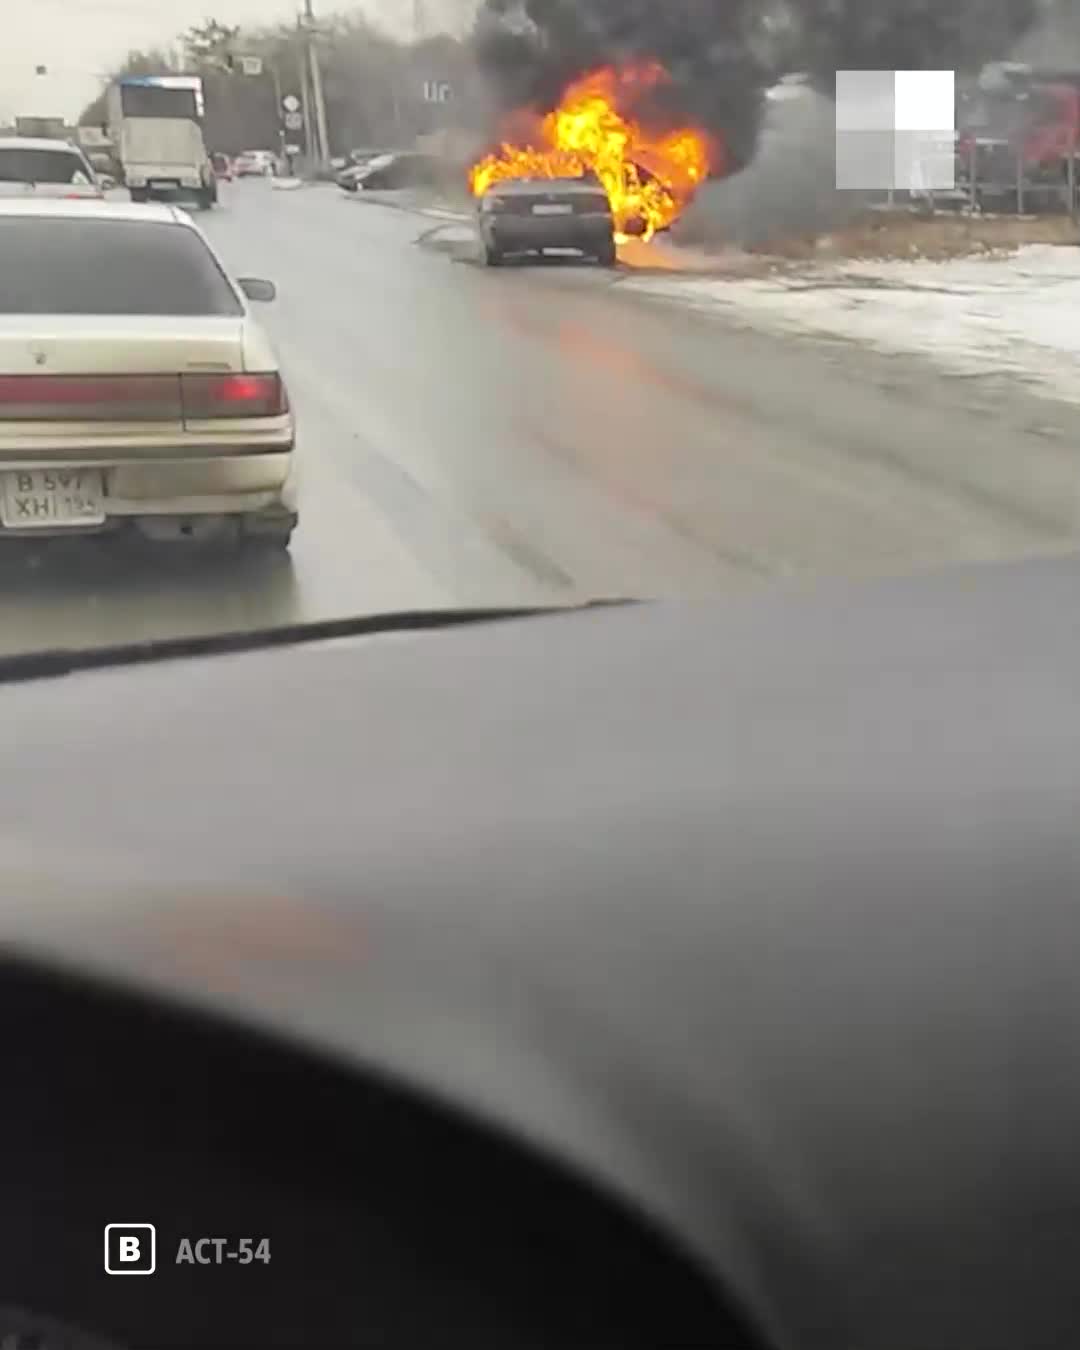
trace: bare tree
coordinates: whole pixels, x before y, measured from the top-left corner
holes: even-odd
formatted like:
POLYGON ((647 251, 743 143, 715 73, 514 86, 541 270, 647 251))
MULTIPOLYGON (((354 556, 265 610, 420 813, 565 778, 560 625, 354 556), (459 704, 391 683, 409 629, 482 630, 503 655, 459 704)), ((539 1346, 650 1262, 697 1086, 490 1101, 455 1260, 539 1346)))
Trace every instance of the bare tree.
MULTIPOLYGON (((320 19, 320 53, 332 154, 345 154, 354 147, 408 146, 422 133, 476 119, 475 66, 471 45, 443 30, 416 42, 396 38, 360 13, 320 19), (447 104, 433 104, 425 98, 425 85, 449 85, 454 95, 447 104)), ((203 76, 207 143, 214 149, 233 152, 254 146, 276 147, 279 143, 279 99, 285 93, 299 93, 299 75, 306 38, 298 27, 238 28, 211 19, 187 31, 180 40, 187 58, 186 69, 203 76), (240 56, 261 55, 266 69, 261 76, 248 76, 241 71, 240 56)), ((167 73, 175 68, 165 52, 132 53, 113 75, 167 73)), ((475 0, 446 0, 445 16, 470 22, 475 0)), ((106 118, 104 93, 84 110, 83 122, 101 122, 106 118)))

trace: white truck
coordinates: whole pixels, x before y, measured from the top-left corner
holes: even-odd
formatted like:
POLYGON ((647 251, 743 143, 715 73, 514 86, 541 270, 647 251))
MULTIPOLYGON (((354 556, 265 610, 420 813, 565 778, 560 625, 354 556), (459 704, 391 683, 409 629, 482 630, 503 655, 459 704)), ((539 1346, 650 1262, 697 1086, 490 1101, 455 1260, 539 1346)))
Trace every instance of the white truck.
POLYGON ((110 87, 107 100, 109 129, 132 201, 188 199, 207 209, 217 202, 217 181, 202 134, 203 106, 202 81, 198 76, 124 76, 110 87))

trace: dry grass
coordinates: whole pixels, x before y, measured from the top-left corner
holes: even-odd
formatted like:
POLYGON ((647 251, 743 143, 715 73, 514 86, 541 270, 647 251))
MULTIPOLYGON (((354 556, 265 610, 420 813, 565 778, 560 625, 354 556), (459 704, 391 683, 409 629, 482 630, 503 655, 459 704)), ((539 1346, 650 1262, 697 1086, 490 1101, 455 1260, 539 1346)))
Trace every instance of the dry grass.
POLYGON ((1007 255, 1026 244, 1080 245, 1080 228, 1065 215, 1026 216, 996 215, 975 216, 947 213, 928 215, 898 211, 874 212, 826 234, 773 240, 759 245, 750 251, 758 255, 793 260, 854 259, 901 259, 924 258, 940 260, 966 256, 1007 255))

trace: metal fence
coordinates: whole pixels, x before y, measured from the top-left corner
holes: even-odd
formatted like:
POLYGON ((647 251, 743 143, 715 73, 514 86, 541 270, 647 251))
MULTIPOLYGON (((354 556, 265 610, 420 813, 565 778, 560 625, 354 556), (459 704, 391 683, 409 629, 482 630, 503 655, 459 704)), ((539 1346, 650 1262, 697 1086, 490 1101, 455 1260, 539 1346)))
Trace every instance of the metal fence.
POLYGON ((1017 214, 1068 213, 1074 221, 1080 216, 1079 174, 1080 146, 1076 145, 1056 157, 1034 164, 1025 156, 1022 148, 1005 141, 978 139, 970 142, 955 155, 955 187, 950 190, 891 189, 885 196, 888 205, 923 203, 930 209, 966 209, 974 212, 1013 211, 1017 214))

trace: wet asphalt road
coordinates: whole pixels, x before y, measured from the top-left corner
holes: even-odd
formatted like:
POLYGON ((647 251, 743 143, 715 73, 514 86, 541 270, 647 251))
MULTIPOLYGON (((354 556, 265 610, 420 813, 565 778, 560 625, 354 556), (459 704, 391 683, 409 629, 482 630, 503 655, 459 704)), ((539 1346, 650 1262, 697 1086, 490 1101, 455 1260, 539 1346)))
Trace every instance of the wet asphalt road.
POLYGON ((258 312, 278 344, 300 423, 301 521, 290 558, 221 562, 181 553, 127 555, 99 542, 65 541, 35 557, 5 554, 0 651, 199 633, 374 611, 456 604, 568 603, 594 596, 702 595, 763 582, 898 572, 954 561, 1059 551, 1074 546, 1080 514, 1080 412, 1003 384, 941 376, 927 366, 840 343, 778 338, 632 294, 627 274, 572 264, 483 270, 429 218, 348 198, 331 187, 279 193, 252 179, 225 189, 222 208, 200 218, 235 274, 268 276, 279 284, 279 300, 258 312))

